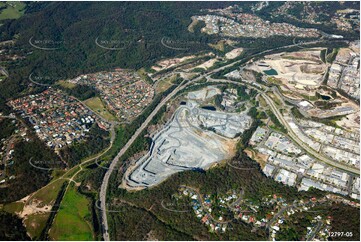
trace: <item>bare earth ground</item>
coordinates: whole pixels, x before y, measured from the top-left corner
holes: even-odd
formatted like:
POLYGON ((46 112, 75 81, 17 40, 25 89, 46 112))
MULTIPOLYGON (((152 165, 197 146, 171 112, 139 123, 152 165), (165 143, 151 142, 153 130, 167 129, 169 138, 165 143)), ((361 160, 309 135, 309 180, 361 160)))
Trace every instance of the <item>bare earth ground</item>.
POLYGON ((319 87, 323 79, 323 75, 326 69, 326 64, 322 63, 320 59, 320 49, 311 49, 313 50, 302 51, 290 53, 282 53, 265 56, 264 60, 257 61, 256 63, 251 64, 248 68, 256 71, 261 72, 271 69, 277 70, 277 75, 271 76, 276 78, 282 82, 282 84, 292 91, 294 91, 305 94, 309 95, 309 89, 314 89, 319 87))
POLYGON ((336 121, 336 124, 346 129, 348 129, 352 131, 353 132, 359 132, 360 130, 360 112, 359 107, 355 104, 352 105, 356 108, 358 108, 358 111, 354 113, 350 114, 343 118, 339 121, 336 121))
POLYGON ((225 54, 225 57, 228 59, 233 59, 237 57, 243 52, 243 48, 238 48, 234 49, 231 51, 225 54))
POLYGON ((216 61, 217 63, 217 59, 215 58, 213 59, 211 59, 203 63, 202 64, 195 67, 193 68, 200 68, 207 69, 213 66, 216 61))
POLYGON ((245 152, 248 156, 249 157, 253 159, 260 164, 261 168, 263 169, 265 166, 267 162, 267 158, 268 160, 269 155, 267 155, 259 153, 256 152, 248 149, 245 149, 245 152))
POLYGON ((185 56, 181 58, 176 58, 168 59, 157 62, 155 66, 152 66, 152 70, 153 69, 156 71, 160 71, 164 69, 166 69, 181 63, 187 60, 191 59, 195 57, 196 56, 192 55, 190 56, 185 56))

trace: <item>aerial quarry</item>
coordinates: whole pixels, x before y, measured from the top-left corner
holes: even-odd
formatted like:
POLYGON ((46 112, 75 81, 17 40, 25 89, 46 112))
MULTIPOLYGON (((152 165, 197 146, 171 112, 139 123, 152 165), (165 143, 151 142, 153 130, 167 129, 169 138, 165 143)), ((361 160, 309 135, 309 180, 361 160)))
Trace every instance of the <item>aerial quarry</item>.
POLYGON ((321 48, 300 49, 299 51, 277 53, 279 54, 266 55, 264 58, 254 62, 250 62, 239 70, 235 70, 227 74, 226 77, 232 79, 248 79, 247 71, 255 71, 263 74, 263 81, 272 85, 277 85, 282 96, 282 99, 298 107, 299 111, 306 117, 311 118, 320 118, 325 119, 337 116, 344 117, 337 121, 337 124, 354 130, 355 131, 359 130, 359 124, 358 115, 359 105, 348 98, 332 89, 333 88, 340 89, 345 93, 357 100, 359 99, 359 73, 358 69, 359 57, 357 44, 351 43, 349 48, 342 48, 336 53, 329 53, 327 49, 321 48), (330 55, 336 55, 333 63, 330 59, 330 55))
POLYGON ((282 53, 265 56, 265 59, 251 64, 247 67, 259 72, 264 73, 270 76, 275 76, 275 75, 285 81, 284 82, 289 88, 294 89, 299 89, 301 90, 306 88, 311 89, 318 88, 323 80, 323 73, 326 71, 327 65, 320 60, 320 49, 311 49, 313 50, 288 53, 282 53))
POLYGON ((158 185, 175 173, 187 170, 205 170, 223 161, 231 159, 236 151, 236 146, 244 131, 250 128, 253 120, 248 114, 251 107, 257 108, 258 112, 263 113, 262 123, 250 139, 250 146, 244 151, 259 163, 264 174, 284 184, 296 187, 300 190, 307 190, 311 187, 344 195, 359 199, 359 138, 359 108, 356 100, 351 98, 359 92, 359 78, 357 62, 359 58, 357 44, 351 42, 348 48, 340 48, 337 53, 334 49, 318 48, 310 48, 267 55, 260 59, 248 61, 245 65, 230 71, 224 75, 223 84, 204 85, 185 92, 173 101, 174 109, 171 116, 154 132, 149 132, 152 140, 148 153, 135 157, 122 180, 120 187, 130 190, 138 190, 158 185), (242 99, 252 91, 256 92, 252 100, 242 99), (261 80, 256 80, 254 73, 261 73, 261 80), (349 90, 349 97, 342 93, 340 89, 349 90), (239 91, 243 87, 245 92, 239 91), (229 82, 235 86, 230 87, 229 82))
POLYGON ((86 2, 76 1, 0 1, 0 241, 277 241, 360 241, 361 147, 360 134, 360 1, 160 1, 138 1, 123 1, 86 2))
POLYGON ((174 114, 161 131, 154 135, 150 149, 148 153, 137 161, 135 165, 128 170, 122 185, 128 189, 139 189, 153 186, 159 184, 171 175, 181 171, 193 169, 206 169, 223 160, 231 158, 234 154, 239 135, 249 128, 252 122, 252 118, 247 115, 247 110, 240 113, 229 113, 221 111, 206 110, 214 107, 207 106, 201 107, 202 103, 220 94, 220 90, 211 86, 198 91, 190 92, 185 97, 186 101, 183 101, 174 114))

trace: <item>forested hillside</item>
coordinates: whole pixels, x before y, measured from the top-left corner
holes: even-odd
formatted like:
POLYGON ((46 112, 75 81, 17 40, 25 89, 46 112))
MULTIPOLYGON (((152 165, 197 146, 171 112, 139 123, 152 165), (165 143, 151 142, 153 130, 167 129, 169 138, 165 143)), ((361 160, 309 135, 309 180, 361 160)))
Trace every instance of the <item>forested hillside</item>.
POLYGON ((230 3, 189 3, 185 4, 177 3, 143 3, 109 2, 100 4, 94 3, 76 3, 52 2, 54 3, 30 4, 26 13, 23 17, 15 21, 5 21, 0 28, 1 40, 17 39, 16 43, 12 50, 27 57, 9 66, 10 81, 6 84, 1 82, 3 98, 13 97, 26 88, 29 83, 26 78, 32 73, 37 76, 46 76, 50 79, 73 77, 82 73, 93 72, 111 69, 115 67, 128 68, 138 68, 150 65, 161 58, 197 52, 211 48, 206 44, 218 38, 199 33, 195 34, 188 32, 187 27, 191 21, 191 16, 198 12, 200 8, 219 7, 230 3), (170 46, 184 47, 183 51, 165 47, 161 42, 162 38, 166 39, 170 46), (98 45, 117 49, 111 50, 102 48, 98 45), (30 42, 34 45, 44 49, 33 47, 30 42))

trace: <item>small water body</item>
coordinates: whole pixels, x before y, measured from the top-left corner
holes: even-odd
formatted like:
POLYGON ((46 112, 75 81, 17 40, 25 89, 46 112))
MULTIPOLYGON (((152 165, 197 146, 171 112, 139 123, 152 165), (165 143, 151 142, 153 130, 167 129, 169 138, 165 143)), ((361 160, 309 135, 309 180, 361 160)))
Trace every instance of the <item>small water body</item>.
POLYGON ((272 75, 270 76, 274 75, 278 75, 277 71, 275 69, 271 69, 269 70, 265 70, 264 73, 268 75, 272 75))
POLYGON ((180 104, 181 105, 186 105, 186 102, 185 101, 181 101, 180 104))
POLYGON ((196 167, 197 168, 192 168, 192 171, 195 171, 201 173, 206 173, 206 171, 204 169, 196 167))
POLYGON ((216 111, 216 108, 213 106, 203 106, 202 109, 213 111, 216 111))
POLYGON ((323 100, 329 100, 332 98, 330 96, 324 95, 320 95, 323 100))

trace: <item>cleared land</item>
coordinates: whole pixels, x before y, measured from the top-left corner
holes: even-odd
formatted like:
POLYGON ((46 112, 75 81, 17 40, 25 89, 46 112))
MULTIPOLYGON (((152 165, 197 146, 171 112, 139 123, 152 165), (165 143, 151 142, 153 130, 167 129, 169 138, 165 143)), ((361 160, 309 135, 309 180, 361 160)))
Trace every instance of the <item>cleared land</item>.
POLYGON ((204 101, 213 97, 218 94, 221 94, 221 92, 219 89, 212 86, 209 86, 201 90, 195 91, 188 93, 188 99, 200 101, 204 101))
POLYGON ((42 203, 43 204, 49 204, 49 205, 54 203, 59 191, 61 187, 65 181, 61 179, 44 188, 45 189, 38 190, 34 196, 28 201, 28 204, 38 201, 42 203))
POLYGON ((42 213, 38 214, 34 214, 27 216, 27 218, 24 222, 24 226, 25 226, 27 231, 31 238, 39 238, 43 229, 44 229, 48 220, 50 213, 42 213))
POLYGON ((114 121, 117 119, 107 110, 102 101, 99 97, 94 97, 84 101, 85 104, 91 109, 95 112, 97 113, 105 119, 109 121, 114 121))
POLYGON ((159 71, 176 66, 188 60, 192 59, 196 57, 195 55, 190 55, 192 56, 186 56, 179 58, 172 58, 160 61, 155 64, 157 65, 152 66, 152 69, 158 72, 159 71))
POLYGON ((193 68, 193 69, 202 68, 206 70, 210 68, 218 61, 217 58, 213 58, 215 59, 211 59, 193 68))
POLYGON ((358 111, 341 118, 339 121, 336 121, 336 124, 339 126, 349 130, 353 132, 359 132, 360 128, 360 111, 356 109, 358 111))
POLYGON ((213 87, 208 87, 199 91, 195 91, 188 94, 188 99, 187 104, 179 107, 176 111, 172 119, 159 133, 154 136, 152 145, 148 154, 138 160, 134 166, 128 169, 127 173, 123 181, 122 186, 128 189, 140 189, 156 185, 162 182, 171 175, 181 171, 200 168, 207 169, 216 163, 229 158, 235 153, 237 140, 236 136, 241 133, 246 129, 250 127, 252 119, 245 114, 210 111, 199 107, 199 102, 212 97, 217 94, 220 90, 213 87))
POLYGON ((54 240, 76 240, 74 241, 94 240, 93 234, 92 227, 89 220, 87 219, 91 219, 91 213, 89 209, 90 202, 86 197, 80 194, 76 191, 76 187, 72 184, 71 184, 64 197, 60 208, 58 213, 55 218, 51 229, 49 233, 51 239, 54 240))
POLYGON ((19 201, 3 205, 2 210, 7 212, 16 214, 23 219, 24 226, 26 227, 28 233, 31 238, 38 238, 44 228, 49 217, 51 213, 51 209, 54 204, 60 190, 65 180, 61 179, 53 183, 24 198, 19 201))
POLYGON ((24 204, 23 202, 14 202, 12 203, 4 204, 1 210, 3 210, 9 213, 19 213, 23 210, 24 204))
POLYGON ((199 21, 193 16, 190 18, 192 19, 192 23, 188 26, 188 31, 194 33, 194 28, 198 23, 199 21))
POLYGON ((222 40, 220 41, 219 41, 215 44, 208 44, 209 46, 215 49, 223 52, 225 49, 225 45, 226 41, 222 40))
POLYGON ((4 7, 7 6, 7 8, 1 11, 0 14, 0 20, 11 19, 15 19, 19 18, 23 15, 25 10, 24 9, 26 5, 25 3, 19 2, 9 2, 3 3, 5 2, 0 2, 0 7, 4 7))
POLYGON ((28 199, 20 214, 20 216, 24 218, 24 224, 31 238, 38 238, 42 231, 46 225, 47 220, 50 215, 51 208, 54 204, 62 185, 66 181, 62 180, 59 180, 48 186, 43 189, 39 190, 33 196, 28 199))
POLYGON ((249 65, 247 68, 255 70, 255 71, 265 73, 276 78, 277 82, 281 82, 286 89, 291 90, 308 95, 310 95, 310 89, 317 89, 321 84, 323 79, 323 75, 327 68, 327 65, 322 62, 320 58, 320 53, 321 49, 310 49, 312 50, 276 54, 265 56, 264 60, 258 61, 249 65))
POLYGON ((186 118, 188 109, 182 108, 175 113, 175 121, 172 122, 154 138, 154 146, 152 146, 149 154, 139 160, 139 166, 131 174, 127 180, 127 184, 132 188, 146 187, 158 184, 165 180, 169 176, 175 173, 183 170, 187 170, 195 168, 208 168, 215 162, 228 158, 235 146, 235 142, 231 143, 227 143, 228 140, 217 135, 210 131, 206 132, 202 130, 191 127, 187 122, 186 118))
POLYGON ((58 83, 57 84, 65 88, 71 89, 75 87, 77 86, 75 85, 77 84, 73 83, 67 81, 61 80, 56 82, 58 83))
POLYGON ((161 93, 165 91, 173 85, 173 81, 176 77, 176 75, 174 75, 168 78, 164 78, 158 81, 158 82, 155 87, 155 92, 157 93, 161 93))
POLYGON ((243 50, 243 48, 238 48, 234 49, 231 51, 225 54, 225 57, 228 59, 233 59, 237 57, 241 54, 242 54, 243 50))

